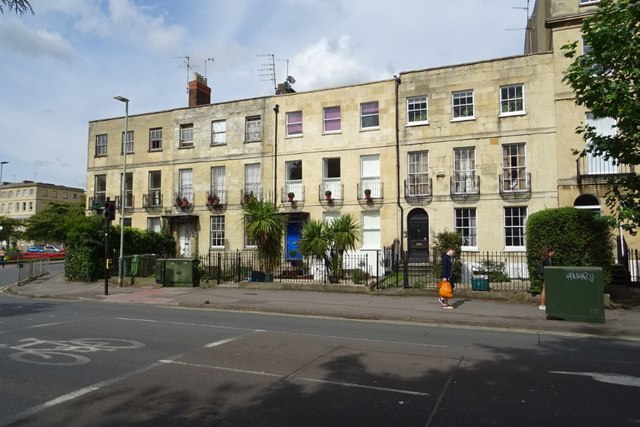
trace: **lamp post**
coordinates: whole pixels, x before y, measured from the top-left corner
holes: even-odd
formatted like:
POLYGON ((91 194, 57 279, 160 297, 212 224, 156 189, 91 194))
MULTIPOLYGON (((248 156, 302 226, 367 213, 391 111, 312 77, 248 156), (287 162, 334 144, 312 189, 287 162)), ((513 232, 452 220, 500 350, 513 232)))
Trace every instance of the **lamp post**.
POLYGON ((125 118, 124 135, 122 141, 123 158, 122 173, 120 193, 121 210, 120 213, 120 246, 118 270, 118 286, 123 286, 123 258, 124 236, 124 217, 125 195, 126 168, 128 133, 128 113, 129 99, 121 96, 115 96, 114 99, 125 103, 125 118))
POLYGON ((0 161, 0 186, 4 185, 3 184, 3 180, 2 178, 3 174, 2 173, 3 169, 3 165, 10 163, 7 161, 0 161))

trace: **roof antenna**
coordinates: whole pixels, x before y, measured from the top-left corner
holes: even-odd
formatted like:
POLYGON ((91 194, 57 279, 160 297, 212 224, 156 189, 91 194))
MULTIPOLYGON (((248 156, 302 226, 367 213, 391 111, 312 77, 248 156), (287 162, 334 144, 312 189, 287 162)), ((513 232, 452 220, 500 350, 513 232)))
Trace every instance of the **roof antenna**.
POLYGON ((207 75, 207 62, 212 62, 212 64, 215 60, 214 58, 210 57, 208 58, 206 58, 204 62, 204 76, 206 79, 207 75))
POLYGON ((526 28, 514 28, 506 29, 506 31, 518 31, 525 30, 525 41, 528 41, 527 52, 525 53, 531 53, 532 48, 531 31, 533 30, 531 20, 530 11, 529 13, 530 5, 530 0, 526 0, 526 7, 517 7, 515 6, 511 9, 518 9, 526 11, 526 28))
POLYGON ((186 79, 187 85, 187 89, 186 90, 187 94, 189 92, 188 87, 189 78, 191 71, 190 61, 190 57, 188 56, 185 56, 181 57, 172 57, 175 59, 181 59, 183 60, 183 64, 186 65, 187 73, 186 72, 187 81, 186 79))
POLYGON ((260 65, 264 67, 257 70, 264 73, 259 75, 262 77, 267 77, 267 79, 260 79, 263 81, 271 81, 273 85, 275 93, 276 87, 276 77, 275 58, 275 54, 259 54, 258 57, 268 57, 269 63, 260 65))

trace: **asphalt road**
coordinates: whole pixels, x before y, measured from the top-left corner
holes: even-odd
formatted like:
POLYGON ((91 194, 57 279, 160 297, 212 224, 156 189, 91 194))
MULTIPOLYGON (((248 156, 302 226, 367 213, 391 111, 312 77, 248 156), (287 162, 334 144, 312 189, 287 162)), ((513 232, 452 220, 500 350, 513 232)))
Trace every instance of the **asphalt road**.
POLYGON ((156 306, 39 300, 0 296, 0 425, 31 426, 245 426, 307 426, 383 426, 498 425, 540 426, 631 425, 640 423, 640 409, 637 404, 640 382, 639 343, 578 337, 385 322, 360 321, 210 310, 177 309, 156 306))

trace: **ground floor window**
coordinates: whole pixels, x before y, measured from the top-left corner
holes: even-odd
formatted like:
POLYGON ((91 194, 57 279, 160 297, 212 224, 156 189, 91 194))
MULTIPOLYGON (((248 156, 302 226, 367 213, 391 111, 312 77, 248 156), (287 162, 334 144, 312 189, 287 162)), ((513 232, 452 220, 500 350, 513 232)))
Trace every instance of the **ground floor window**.
POLYGON ((527 207, 504 207, 504 222, 505 244, 505 248, 516 248, 521 249, 525 247, 525 230, 527 214, 527 207))
POLYGON ((147 220, 147 230, 159 233, 161 232, 161 218, 159 217, 148 217, 147 220))
POLYGON ((362 249, 381 249, 380 242, 381 237, 380 226, 380 211, 362 212, 362 249))
POLYGON ((462 208, 458 209, 455 209, 455 230, 462 236, 462 246, 467 247, 477 247, 477 233, 476 212, 476 208, 462 208))
POLYGON ((211 216, 211 223, 210 246, 213 248, 224 248, 225 244, 225 217, 222 215, 211 216))

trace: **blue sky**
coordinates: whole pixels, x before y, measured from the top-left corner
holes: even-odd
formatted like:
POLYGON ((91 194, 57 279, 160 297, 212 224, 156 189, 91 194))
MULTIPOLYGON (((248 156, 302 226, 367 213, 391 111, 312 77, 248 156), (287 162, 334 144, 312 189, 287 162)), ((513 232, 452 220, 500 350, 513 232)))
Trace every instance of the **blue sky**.
POLYGON ((394 0, 234 0, 29 0, 36 15, 0 14, 0 161, 10 161, 3 168, 3 181, 33 180, 75 187, 86 188, 88 121, 124 115, 124 105, 112 98, 118 94, 130 99, 130 115, 187 106, 187 55, 192 72, 206 73, 214 102, 271 95, 274 84, 260 71, 269 60, 264 54, 275 54, 276 81, 283 82, 287 71, 296 78, 295 90, 303 91, 390 78, 398 72, 522 54, 527 0, 394 0))

